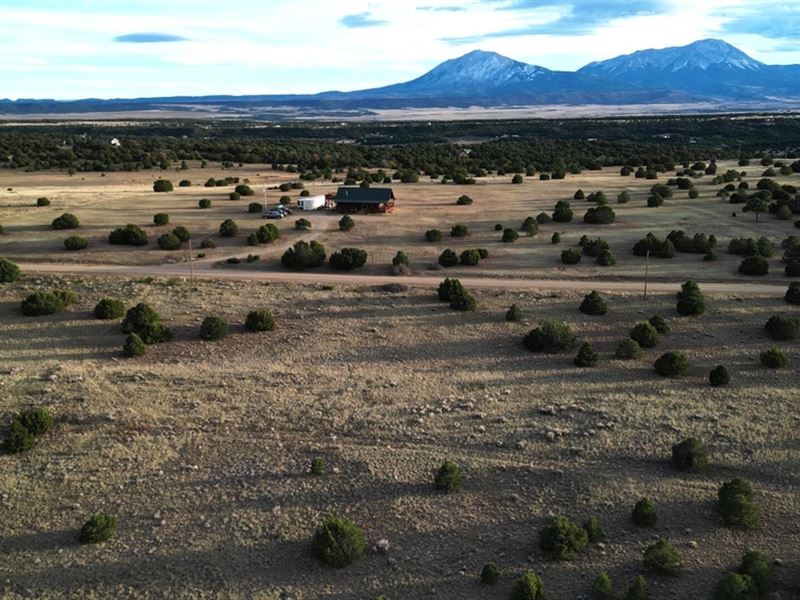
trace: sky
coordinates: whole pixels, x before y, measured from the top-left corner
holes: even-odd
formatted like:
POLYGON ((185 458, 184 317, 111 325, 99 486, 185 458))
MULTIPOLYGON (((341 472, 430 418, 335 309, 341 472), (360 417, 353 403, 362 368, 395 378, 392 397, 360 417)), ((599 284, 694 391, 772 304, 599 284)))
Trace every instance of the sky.
POLYGON ((261 0, 0 0, 0 98, 118 98, 184 95, 306 93, 370 88, 414 79, 441 62, 476 49, 494 51, 517 60, 556 70, 575 70, 588 63, 643 49, 683 45, 707 37, 722 38, 760 61, 771 64, 800 64, 800 0, 261 0))

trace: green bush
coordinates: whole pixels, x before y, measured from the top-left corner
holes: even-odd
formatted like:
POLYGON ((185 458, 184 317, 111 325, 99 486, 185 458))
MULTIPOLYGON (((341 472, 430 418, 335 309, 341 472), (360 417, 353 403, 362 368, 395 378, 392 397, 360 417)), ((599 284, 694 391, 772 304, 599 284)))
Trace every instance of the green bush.
POLYGON ((338 251, 331 254, 329 262, 332 269, 350 271, 361 267, 367 262, 367 252, 363 249, 351 247, 346 247, 338 251))
POLYGON ((395 266, 404 265, 409 266, 409 259, 405 252, 401 251, 397 251, 396 255, 392 258, 392 265, 395 266))
POLYGON ((562 516, 557 516, 552 518, 546 526, 539 531, 539 548, 551 558, 562 560, 568 560, 576 558, 579 554, 585 551, 588 544, 588 532, 566 517, 562 516))
POLYGON ((463 311, 473 311, 477 309, 477 302, 473 296, 468 292, 464 291, 464 292, 451 298, 449 302, 449 307, 454 310, 463 311))
POLYGON ((301 270, 318 267, 325 263, 326 253, 324 246, 319 242, 315 240, 308 242, 301 240, 296 242, 292 247, 287 249, 281 257, 282 265, 286 268, 297 270, 301 270))
POLYGON ((603 225, 612 224, 615 219, 615 212, 607 204, 587 209, 583 219, 585 223, 603 225))
POLYGON ((583 523, 583 528, 587 533, 589 542, 592 543, 602 542, 606 539, 606 535, 596 516, 591 516, 583 523))
POLYGON ((606 571, 600 571, 595 578, 592 586, 593 598, 596 600, 614 600, 615 598, 612 581, 606 571))
POLYGON ((259 243, 258 235, 255 232, 248 235, 246 240, 248 246, 257 246, 259 243))
POLYGON ((582 255, 582 253, 576 249, 572 248, 568 248, 561 252, 561 259, 562 263, 567 264, 576 264, 580 262, 582 255))
POLYGON ((188 229, 185 226, 179 225, 173 229, 172 234, 182 243, 187 241, 190 239, 191 235, 188 229))
POLYGON ((624 190, 617 195, 617 203, 622 204, 624 204, 630 201, 630 193, 626 190, 624 190))
POLYGON ((184 179, 179 182, 179 187, 191 187, 191 181, 186 179, 184 179))
POLYGON ((35 444, 36 440, 34 434, 29 431, 17 418, 12 420, 10 428, 6 435, 4 442, 4 448, 9 453, 19 453, 31 449, 35 444))
POLYGON ((760 520, 760 512, 754 500, 754 494, 751 484, 744 480, 737 478, 723 484, 718 492, 718 506, 723 522, 726 526, 740 527, 746 529, 752 529, 758 527, 760 520))
POLYGON ((615 352, 615 357, 619 359, 635 359, 641 357, 642 353, 641 347, 638 342, 630 338, 620 342, 617 346, 615 352))
POLYGON ((653 315, 648 321, 655 329, 659 334, 663 335, 669 333, 670 329, 669 325, 666 320, 662 317, 658 315, 653 315))
POLYGON ((572 221, 573 217, 573 212, 570 207, 570 202, 561 200, 556 203, 552 217, 553 221, 558 222, 568 222, 572 221))
POLYGON ((651 596, 647 588, 646 580, 640 575, 635 577, 631 584, 628 588, 624 597, 624 600, 651 600, 651 596))
POLYGON ((237 201, 241 199, 241 195, 237 192, 235 191, 231 191, 228 196, 230 201, 237 201))
POLYGON ((608 249, 604 249, 599 252, 596 259, 596 263, 601 266, 611 266, 615 265, 617 261, 613 253, 608 249))
POLYGON ((725 366, 719 365, 710 371, 709 376, 709 381, 711 386, 716 387, 723 386, 728 384, 730 380, 730 376, 728 371, 725 366))
POLYGON ((457 199, 456 204, 459 205, 471 205, 473 202, 472 198, 466 195, 462 195, 457 199))
POLYGON ((526 233, 529 237, 533 237, 538 231, 538 224, 536 220, 532 216, 528 216, 523 222, 520 228, 520 230, 526 233))
POLYGON ((52 417, 46 409, 42 408, 34 408, 32 409, 26 409, 20 412, 15 418, 19 423, 33 435, 38 436, 42 435, 52 428, 54 421, 52 417))
POLYGON ((560 243, 561 239, 561 234, 558 232, 554 232, 552 236, 551 237, 551 244, 555 245, 556 244, 560 243))
POLYGON ((146 233, 138 226, 134 224, 129 224, 124 227, 113 230, 109 235, 108 240, 110 244, 115 245, 143 246, 148 244, 148 239, 146 233))
POLYGON ((228 323, 220 317, 216 316, 207 316, 202 322, 200 328, 200 337, 205 340, 210 341, 220 340, 226 336, 228 332, 228 323))
POLYGON ((461 478, 461 469, 457 464, 449 460, 445 460, 440 467, 434 477, 434 487, 438 490, 449 494, 457 491, 460 486, 461 478))
POLYGON ((441 230, 435 229, 430 229, 425 232, 424 236, 427 242, 441 242, 443 235, 441 230))
POLYGON ((519 184, 523 183, 523 179, 522 175, 518 174, 515 174, 512 178, 511 183, 514 184, 519 184))
POLYGON ((451 229, 450 235, 453 237, 466 237, 469 233, 468 227, 463 224, 455 224, 451 229))
POLYGON ((780 341, 789 341, 797 339, 800 335, 800 319, 794 317, 790 317, 779 315, 774 315, 768 319, 765 325, 766 332, 772 339, 780 341))
POLYGON ((54 314, 77 302, 78 296, 74 292, 67 290, 55 290, 51 291, 39 291, 31 294, 21 301, 21 311, 24 316, 40 316, 54 314))
POLYGON ((446 278, 439 284, 437 291, 439 300, 445 302, 449 302, 456 297, 465 294, 466 292, 461 283, 460 280, 453 278, 446 278))
POLYGON ((510 596, 510 600, 545 600, 545 590, 543 582, 536 574, 531 571, 527 571, 515 581, 512 586, 510 596))
POLYGON ((684 283, 680 292, 678 292, 676 310, 682 316, 692 316, 702 314, 705 310, 705 300, 699 288, 696 283, 690 280, 684 283))
POLYGON ((460 264, 468 266, 474 266, 478 264, 481 259, 480 252, 476 249, 467 249, 462 252, 460 256, 460 264))
MULTIPOLYGON (((784 298, 787 303, 794 305, 800 305, 800 282, 792 282, 789 286, 785 295, 784 298)), ((0 266, 0 281, 3 281, 2 274, 2 266, 0 266)), ((1 259, 0 263, 2 263, 1 259)))
POLYGON ((161 235, 157 240, 157 244, 161 250, 169 250, 171 251, 180 249, 181 244, 180 240, 173 234, 168 232, 161 235))
POLYGON ((170 180, 160 179, 154 182, 153 187, 153 192, 172 192, 174 188, 170 180))
POLYGON ((106 320, 121 318, 125 312, 125 307, 123 302, 117 299, 103 298, 96 305, 94 309, 94 314, 97 319, 106 320))
POLYGON ((585 314, 595 316, 605 315, 608 309, 607 304, 603 296, 598 291, 593 291, 585 296, 579 307, 580 311, 585 314))
POLYGON ((230 219, 226 219, 220 224, 218 232, 220 237, 235 237, 238 233, 238 225, 234 220, 230 219))
POLYGON ((160 321, 160 316, 154 308, 148 304, 144 303, 139 303, 127 311, 125 319, 122 321, 121 326, 123 333, 132 333, 142 331, 146 326, 160 321))
POLYGON ((578 352, 572 363, 577 367, 585 368, 586 367, 593 367, 597 365, 599 358, 597 353, 588 342, 584 342, 580 347, 578 352))
POLYGON ((142 339, 135 333, 129 333, 124 341, 122 349, 124 356, 129 358, 138 357, 144 355, 146 351, 146 346, 142 339))
POLYGON ((246 184, 240 184, 235 187, 235 192, 242 196, 253 196, 254 192, 250 186, 246 184))
POLYGON ((523 342, 524 347, 532 352, 555 353, 563 352, 573 349, 576 344, 576 338, 568 324, 563 322, 552 320, 545 320, 540 323, 538 327, 533 329, 524 337, 523 342))
POLYGON ((312 225, 310 221, 304 218, 300 218, 295 221, 294 225, 294 229, 298 231, 307 231, 311 229, 312 225))
POLYGON ((683 472, 699 472, 705 469, 708 464, 708 454, 705 446, 699 439, 690 437, 685 439, 679 443, 672 446, 672 465, 675 470, 683 472))
POLYGON ((756 550, 749 550, 743 557, 742 562, 737 573, 751 579, 759 597, 766 598, 774 591, 775 585, 775 581, 774 570, 768 556, 763 552, 756 550))
POLYGON ((210 239, 206 239, 201 242, 200 247, 202 249, 212 249, 216 248, 216 245, 214 241, 210 239))
POLYGON ((280 233, 277 227, 272 222, 259 227, 255 232, 259 243, 270 243, 276 240, 280 237, 280 233))
POLYGON ((501 576, 501 570, 495 563, 491 562, 483 566, 480 577, 481 583, 485 585, 494 585, 498 583, 501 576))
POLYGON ((154 225, 159 226, 163 226, 169 224, 170 220, 168 213, 156 213, 153 217, 153 221, 154 225))
POLYGON ((756 600, 760 597, 753 581, 749 576, 736 573, 727 573, 720 581, 715 589, 714 600, 756 600))
POLYGON ((51 205, 49 204, 51 204, 49 199, 45 197, 38 197, 36 201, 36 206, 39 207, 46 207, 51 205))
POLYGON ((639 322, 632 328, 629 334, 630 338, 635 341, 643 348, 652 348, 656 346, 660 339, 660 335, 654 326, 648 322, 639 322))
POLYGON ((354 220, 348 215, 344 215, 338 222, 339 229, 346 232, 352 230, 355 225, 354 220))
POLYGON ((548 213, 544 212, 540 212, 540 213, 536 215, 536 220, 537 224, 542 225, 547 224, 552 221, 551 217, 548 213))
POLYGON ((328 566, 339 568, 347 566, 362 556, 365 549, 365 542, 362 530, 353 522, 343 517, 330 516, 318 526, 313 536, 311 546, 311 552, 313 556, 328 566))
POLYGON ((452 249, 448 248, 443 251, 439 257, 438 262, 444 267, 452 267, 458 265, 458 256, 452 249))
POLYGON ((149 345, 171 341, 173 336, 172 332, 165 324, 158 322, 156 323, 152 323, 147 325, 140 331, 138 333, 144 343, 149 345))
POLYGON ((19 267, 11 261, 5 258, 0 258, 0 283, 9 283, 19 280, 21 273, 19 267))
POLYGON ((762 256, 749 256, 743 259, 738 269, 739 273, 752 276, 762 276, 767 274, 769 269, 769 264, 767 259, 762 256))
POLYGON ((319 476, 324 475, 325 471, 325 464, 324 460, 320 457, 314 457, 311 462, 309 470, 312 475, 319 476))
POLYGON ((635 525, 639 527, 654 527, 657 521, 657 515, 653 503, 647 498, 642 498, 636 503, 632 512, 632 520, 635 525))
POLYGON ((768 368, 775 369, 783 368, 787 366, 788 362, 787 358, 783 351, 777 348, 771 348, 760 353, 760 361, 762 365, 768 368))
POLYGON ((511 321, 513 322, 521 320, 522 316, 521 309, 516 304, 512 304, 506 313, 505 317, 506 321, 511 321))
POLYGON ((664 354, 655 361, 654 366, 654 370, 663 377, 672 378, 683 376, 689 372, 689 362, 685 355, 679 352, 669 352, 664 354))
POLYGON ((76 216, 70 213, 64 213, 52 221, 52 228, 58 230, 62 230, 78 228, 80 225, 79 221, 76 216))
POLYGON ((268 310, 256 310, 249 313, 246 318, 245 325, 248 330, 255 332, 272 331, 275 327, 275 322, 272 313, 268 310))
MULTIPOLYGON (((785 275, 789 277, 800 277, 800 260, 793 259, 787 262, 784 271, 785 275)), ((800 220, 796 222, 800 224, 800 220)), ((2 233, 1 229, 0 233, 2 233)))
POLYGON ((504 229, 502 224, 498 223, 496 225, 495 223, 494 230, 497 231, 501 231, 504 229))
POLYGON ((512 243, 518 240, 519 235, 516 230, 509 228, 503 229, 502 239, 501 237, 503 243, 512 243))
POLYGON ((104 542, 110 540, 116 532, 118 522, 117 517, 102 513, 99 513, 92 516, 81 528, 79 536, 79 540, 81 544, 91 544, 104 542))
POLYGON ((63 243, 67 251, 79 251, 84 249, 88 247, 88 243, 87 239, 79 236, 71 236, 66 238, 63 243))
POLYGON ((676 575, 682 567, 682 558, 680 554, 674 546, 664 539, 660 539, 645 550, 643 561, 645 566, 652 571, 659 574, 668 575, 676 575))
POLYGON ((200 209, 207 209, 211 208, 211 202, 208 198, 203 198, 198 201, 198 205, 200 209))

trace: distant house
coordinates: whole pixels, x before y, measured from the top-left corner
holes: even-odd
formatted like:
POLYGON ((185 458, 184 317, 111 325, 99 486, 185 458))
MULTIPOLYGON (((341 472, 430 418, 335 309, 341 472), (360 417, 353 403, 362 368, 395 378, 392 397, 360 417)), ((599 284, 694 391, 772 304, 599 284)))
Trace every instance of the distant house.
POLYGON ((335 199, 335 204, 337 212, 376 212, 387 213, 392 212, 395 206, 395 197, 391 188, 339 187, 335 199))

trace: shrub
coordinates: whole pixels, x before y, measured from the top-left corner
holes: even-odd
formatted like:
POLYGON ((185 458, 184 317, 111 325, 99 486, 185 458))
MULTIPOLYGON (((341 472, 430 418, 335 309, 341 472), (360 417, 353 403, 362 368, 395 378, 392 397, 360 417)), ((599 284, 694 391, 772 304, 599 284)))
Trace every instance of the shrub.
POLYGON ((125 339, 122 347, 123 355, 130 358, 137 357, 144 355, 146 351, 146 346, 142 339, 135 333, 129 333, 125 339))
POLYGON ((755 600, 760 597, 753 581, 749 576, 736 573, 727 573, 720 581, 715 590, 714 597, 715 600, 755 600))
POLYGON ((550 215, 548 213, 544 212, 539 212, 541 213, 537 214, 536 219, 537 224, 543 225, 549 223, 552 219, 550 215))
POLYGON ((529 237, 533 237, 538 231, 538 225, 536 220, 532 217, 528 216, 523 222, 520 228, 520 230, 526 233, 529 237))
POLYGON ((562 251, 560 256, 562 263, 567 264, 576 264, 580 262, 582 256, 581 252, 573 248, 569 248, 562 251))
POLYGON ((160 179, 154 182, 153 187, 153 192, 172 192, 174 188, 170 180, 160 179))
POLYGON ((211 208, 211 202, 208 198, 203 198, 198 201, 198 205, 200 209, 207 209, 211 208))
POLYGON ((450 302, 455 296, 463 295, 466 291, 458 279, 445 278, 439 285, 437 291, 439 300, 445 302, 450 302))
POLYGON ((235 192, 242 196, 253 196, 254 192, 250 186, 246 184, 240 184, 235 187, 235 192))
POLYGON ((555 353, 567 351, 573 349, 576 343, 576 338, 568 324, 560 321, 550 320, 545 320, 539 323, 539 327, 531 330, 523 339, 523 344, 528 350, 532 352, 555 353))
POLYGON ((545 590, 543 582, 536 574, 531 571, 527 571, 515 581, 512 586, 510 596, 510 600, 545 600, 545 590))
POLYGON ((606 539, 606 535, 600 524, 596 516, 591 516, 583 523, 583 528, 587 533, 589 542, 594 543, 601 542, 606 539))
POLYGON ((121 323, 121 328, 123 333, 138 333, 145 329, 146 327, 155 323, 160 322, 161 317, 153 307, 145 303, 140 303, 127 310, 126 316, 121 323))
POLYGON ((762 276, 767 274, 769 269, 769 264, 766 258, 756 255, 758 256, 750 256, 743 259, 739 266, 738 271, 739 273, 752 276, 762 276))
POLYGON ((173 234, 168 232, 169 233, 162 234, 157 240, 157 244, 161 250, 176 250, 180 248, 181 244, 180 240, 173 234))
POLYGON ((786 355, 779 348, 771 348, 760 353, 760 361, 762 365, 768 368, 775 369, 784 368, 788 363, 786 355))
POLYGON ((324 263, 326 256, 326 252, 324 246, 319 242, 315 240, 308 242, 301 240, 285 251, 281 258, 282 263, 285 268, 296 270, 301 270, 318 267, 324 263))
POLYGON ((632 328, 629 334, 630 338, 635 341, 643 348, 652 348, 656 346, 660 339, 660 335, 654 326, 648 322, 639 322, 632 328))
POLYGON ((87 239, 79 236, 70 236, 63 241, 65 248, 69 251, 79 251, 84 249, 88 247, 88 243, 87 239))
POLYGON ((613 223, 615 219, 615 213, 608 205, 602 205, 594 208, 589 208, 586 212, 583 219, 585 223, 604 225, 613 223))
POLYGON ((648 321, 655 329, 659 334, 665 334, 669 333, 670 329, 669 325, 664 318, 658 315, 653 315, 648 321))
POLYGON ((159 322, 146 325, 138 333, 144 343, 149 345, 171 341, 173 336, 172 331, 167 326, 159 322))
POLYGON ((190 187, 191 185, 191 181, 186 179, 184 179, 179 182, 179 187, 190 187))
POLYGON ((597 353, 587 341, 581 345, 577 354, 573 361, 574 366, 583 368, 596 366, 599 358, 597 353))
POLYGON ((498 583, 501 575, 501 569, 494 563, 490 562, 490 563, 485 564, 481 572, 480 579, 482 584, 487 585, 494 585, 498 583))
POLYGON ((654 366, 655 371, 660 375, 664 377, 673 378, 682 376, 688 373, 689 367, 688 360, 685 355, 679 352, 669 352, 664 354, 655 361, 654 366))
POLYGON ((200 337, 205 340, 210 341, 220 340, 226 336, 228 332, 228 325, 226 321, 217 316, 207 316, 202 322, 200 328, 200 337))
POLYGON ((779 315, 772 315, 765 324, 765 328, 770 338, 780 341, 790 341, 800 337, 800 319, 794 317, 790 317, 779 315))
POLYGON ((473 202, 472 198, 466 195, 462 195, 457 199, 456 204, 459 205, 471 205, 473 202))
POLYGON ((182 243, 187 241, 190 239, 191 235, 188 229, 185 226, 179 225, 173 229, 172 234, 182 243))
POLYGON ((603 296, 598 291, 593 291, 585 296, 579 307, 580 311, 585 314, 595 316, 600 316, 606 314, 607 310, 607 304, 603 296))
POLYGON ((78 296, 73 292, 66 290, 55 290, 51 291, 39 291, 31 294, 21 301, 21 311, 24 316, 40 316, 54 314, 77 302, 78 296))
POLYGON ((698 472, 704 470, 708 464, 708 454, 705 446, 699 439, 690 437, 685 439, 679 443, 672 446, 672 465, 675 470, 683 472, 698 472))
POLYGON ((0 258, 0 283, 9 283, 19 280, 21 273, 19 267, 11 261, 5 258, 0 258))
POLYGON ((738 574, 750 578, 757 592, 760 597, 767 597, 774 591, 775 583, 774 570, 767 555, 761 551, 755 550, 749 550, 743 557, 742 562, 738 570, 738 574))
MULTIPOLYGON (((800 305, 800 282, 792 282, 789 286, 785 295, 784 298, 787 303, 794 305, 800 305)), ((3 281, 1 274, 0 276, 0 281, 3 281)), ((0 274, 2 271, 2 267, 0 267, 0 274)), ((1 259, 0 263, 2 263, 1 259)))
POLYGON ((477 265, 480 261, 481 258, 480 253, 477 249, 467 249, 462 252, 460 256, 460 262, 462 265, 471 266, 477 265))
POLYGON ((294 229, 300 231, 307 231, 311 229, 312 225, 310 221, 304 218, 300 218, 295 221, 294 225, 294 229))
POLYGON ((367 262, 367 252, 361 248, 345 247, 339 251, 331 254, 329 262, 331 267, 337 270, 341 270, 350 271, 361 267, 367 262))
POLYGON ((604 571, 600 571, 595 578, 592 586, 593 596, 595 600, 615 600, 615 595, 613 589, 613 584, 608 574, 604 571))
POLYGON ((312 475, 320 476, 324 474, 325 470, 325 463, 323 459, 319 457, 314 457, 311 462, 309 470, 312 475))
POLYGON ((444 267, 450 267, 458 265, 458 257, 452 249, 448 248, 443 251, 439 257, 438 262, 444 267))
POLYGON ((461 474, 461 470, 458 465, 446 459, 440 467, 434 477, 434 487, 438 490, 447 493, 452 493, 458 490, 460 486, 461 474))
POLYGON ((680 554, 674 546, 664 539, 660 539, 645 550, 643 561, 645 566, 649 569, 657 573, 667 575, 676 575, 680 570, 682 566, 682 558, 680 554))
POLYGON ((503 229, 503 225, 499 223, 497 223, 496 225, 495 223, 494 230, 497 231, 502 231, 503 229))
POLYGON ((258 236, 256 232, 249 234, 247 238, 247 245, 250 246, 257 246, 259 243, 258 236))
POLYGON ((249 313, 246 318, 245 325, 248 330, 255 332, 272 331, 275 327, 275 322, 272 313, 268 310, 256 310, 249 313))
POLYGON ((234 220, 230 219, 226 219, 220 224, 218 232, 220 237, 235 237, 238 233, 238 225, 234 220))
POLYGON ((558 232, 554 232, 552 236, 551 237, 551 244, 556 244, 560 243, 561 239, 561 234, 558 232))
POLYGON ((506 228, 503 232, 502 238, 502 242, 507 243, 512 243, 516 241, 519 236, 516 230, 510 228, 506 228))
POLYGON ((46 207, 51 205, 49 204, 51 204, 49 199, 45 197, 38 197, 36 201, 36 206, 39 207, 46 207))
POLYGON ((512 304, 507 311, 505 317, 506 321, 510 321, 513 322, 521 320, 522 316, 521 309, 516 304, 512 304))
POLYGON ((63 213, 62 215, 56 218, 52 222, 52 228, 58 230, 74 229, 79 227, 79 221, 76 216, 70 213, 63 213))
POLYGON ((512 178, 511 183, 514 184, 519 184, 523 183, 523 179, 522 175, 518 174, 515 174, 512 178))
POLYGON ((142 246, 147 245, 148 241, 146 233, 138 226, 134 224, 129 224, 124 227, 114 229, 109 235, 108 242, 113 245, 121 245, 142 246))
POLYGON ((110 540, 114 535, 116 531, 118 521, 115 516, 99 513, 92 516, 81 528, 79 536, 79 540, 81 544, 91 544, 104 542, 110 540))
POLYGON ((259 243, 271 243, 280 237, 280 233, 278 229, 275 225, 269 223, 259 227, 256 231, 256 236, 259 243))
POLYGON ((425 232, 424 236, 427 242, 440 242, 443 236, 441 231, 437 229, 430 229, 425 232))
POLYGON ((630 193, 626 190, 620 192, 617 196, 617 203, 622 204, 624 204, 630 201, 630 193))
POLYGON ((153 217, 153 221, 154 225, 159 226, 163 226, 169 224, 170 221, 168 213, 156 213, 153 217))
POLYGON ((728 371, 725 366, 719 365, 710 371, 709 375, 709 379, 710 385, 714 387, 718 387, 723 386, 728 384, 730 380, 730 376, 728 371))
POLYGON ((125 307, 123 302, 117 299, 103 298, 96 305, 94 309, 94 314, 97 319, 108 320, 121 318, 125 312, 125 307))
POLYGON ((210 239, 206 239, 201 242, 200 247, 202 249, 212 249, 216 248, 216 245, 214 241, 210 239))
POLYGON ((596 259, 596 263, 601 266, 611 266, 615 265, 617 261, 613 253, 608 249, 604 249, 599 252, 596 259))
POLYGON ((402 251, 398 251, 392 260, 392 266, 404 265, 409 266, 409 259, 407 255, 402 251))
POLYGON ((455 224, 451 229, 450 235, 453 237, 465 237, 468 235, 469 231, 467 226, 463 224, 455 224))
POLYGON ((786 264, 784 271, 785 275, 789 277, 800 277, 800 260, 789 260, 786 264))
POLYGON ((635 525, 639 527, 654 527, 657 521, 657 515, 653 503, 647 498, 642 498, 636 503, 632 512, 632 520, 635 525))
POLYGON ((4 447, 6 451, 13 454, 29 450, 35 445, 36 440, 34 434, 27 429, 17 418, 12 420, 10 428, 4 440, 4 447))
POLYGON ((553 221, 558 222, 570 222, 573 217, 573 212, 570 207, 570 202, 561 200, 556 203, 552 217, 553 221))
POLYGON ((264 204, 257 202, 250 202, 248 205, 248 213, 253 214, 257 214, 262 213, 264 209, 264 204))
POLYGON ((727 526, 733 526, 748 529, 756 528, 760 521, 760 512, 754 500, 752 487, 750 483, 744 480, 737 478, 723 484, 718 492, 718 506, 723 522, 727 526))
POLYGON ((651 600, 651 596, 647 588, 646 580, 640 575, 635 577, 632 583, 628 588, 624 597, 624 600, 651 600))
POLYGON ((237 257, 230 257, 226 259, 226 263, 229 264, 235 264, 237 265, 241 263, 241 258, 237 257))
POLYGON ((634 340, 629 338, 620 342, 616 347, 615 356, 620 359, 633 359, 641 357, 642 353, 640 344, 634 340))
POLYGON ((477 309, 477 302, 473 296, 465 291, 464 292, 451 298, 449 303, 449 307, 454 310, 465 311, 473 311, 477 309))
POLYGON ((588 533, 568 518, 563 516, 557 516, 552 518, 546 526, 539 531, 539 548, 551 558, 562 560, 568 560, 576 558, 580 553, 584 552, 588 544, 588 533))
POLYGON ((46 409, 42 408, 33 408, 21 411, 15 418, 19 423, 33 435, 37 437, 44 434, 52 428, 54 421, 52 417, 46 409))

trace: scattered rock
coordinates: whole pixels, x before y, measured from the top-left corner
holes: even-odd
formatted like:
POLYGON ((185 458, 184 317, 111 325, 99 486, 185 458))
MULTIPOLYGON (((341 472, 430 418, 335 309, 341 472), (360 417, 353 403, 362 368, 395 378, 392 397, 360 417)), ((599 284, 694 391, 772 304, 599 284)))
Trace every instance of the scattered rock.
POLYGON ((388 554, 390 547, 390 543, 387 539, 383 538, 378 541, 375 545, 375 550, 380 553, 384 554, 388 554))

